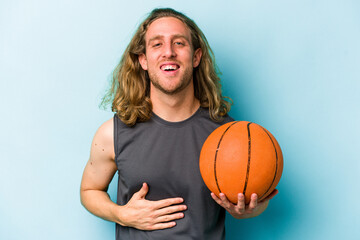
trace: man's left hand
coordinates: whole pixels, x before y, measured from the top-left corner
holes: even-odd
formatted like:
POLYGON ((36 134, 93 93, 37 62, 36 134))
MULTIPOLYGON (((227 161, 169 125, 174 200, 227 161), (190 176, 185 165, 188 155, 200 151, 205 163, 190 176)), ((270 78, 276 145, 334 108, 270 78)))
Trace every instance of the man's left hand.
POLYGON ((227 210, 234 218, 239 219, 255 217, 261 214, 267 207, 270 199, 271 199, 279 192, 276 188, 268 197, 263 200, 259 202, 258 201, 258 197, 256 193, 253 193, 251 196, 250 202, 247 206, 245 203, 245 198, 243 194, 241 193, 238 194, 238 201, 236 205, 229 201, 224 193, 220 193, 218 198, 214 193, 211 193, 212 198, 221 206, 227 210))

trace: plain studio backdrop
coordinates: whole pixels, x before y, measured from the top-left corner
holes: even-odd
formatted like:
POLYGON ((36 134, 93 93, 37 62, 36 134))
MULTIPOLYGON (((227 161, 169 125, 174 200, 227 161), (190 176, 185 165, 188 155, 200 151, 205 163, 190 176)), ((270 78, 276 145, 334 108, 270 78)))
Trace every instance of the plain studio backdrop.
MULTIPOLYGON (((360 97, 360 2, 355 0, 291 0, 187 1, 121 1, 117 0, 95 1, 1 0, 0 5, 0 79, 1 117, 0 134, 0 240, 35 239, 84 239, 91 240, 114 239, 114 224, 100 219, 88 213, 80 204, 79 189, 83 169, 88 159, 92 137, 100 124, 112 117, 113 113, 99 109, 100 100, 107 87, 113 71, 137 26, 154 7, 172 7, 194 19, 205 34, 215 54, 218 66, 222 73, 223 92, 235 101, 230 115, 236 119, 256 122, 271 131, 282 147, 284 156, 284 172, 278 188, 280 192, 271 202, 266 212, 257 218, 246 220, 236 220, 228 216, 226 223, 227 239, 360 239, 359 175, 360 97)), ((109 192, 112 199, 116 200, 116 181, 112 181, 109 192)))

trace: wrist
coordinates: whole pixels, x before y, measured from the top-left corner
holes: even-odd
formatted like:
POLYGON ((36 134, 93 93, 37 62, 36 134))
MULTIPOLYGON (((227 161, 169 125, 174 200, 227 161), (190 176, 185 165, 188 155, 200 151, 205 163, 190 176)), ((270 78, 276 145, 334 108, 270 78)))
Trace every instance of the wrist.
POLYGON ((112 211, 114 218, 115 222, 120 225, 124 227, 128 227, 129 225, 126 221, 126 206, 123 206, 115 204, 112 207, 112 211))

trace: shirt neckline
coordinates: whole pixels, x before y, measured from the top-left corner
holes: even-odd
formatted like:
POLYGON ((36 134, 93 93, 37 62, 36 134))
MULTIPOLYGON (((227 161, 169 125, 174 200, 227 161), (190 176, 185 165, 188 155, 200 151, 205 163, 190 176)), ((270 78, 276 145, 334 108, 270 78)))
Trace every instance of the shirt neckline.
POLYGON ((171 122, 164 119, 160 117, 153 112, 152 113, 152 119, 156 122, 161 124, 164 125, 172 127, 181 127, 185 125, 193 119, 198 115, 199 115, 202 110, 202 109, 200 106, 190 117, 184 120, 175 122, 171 122))

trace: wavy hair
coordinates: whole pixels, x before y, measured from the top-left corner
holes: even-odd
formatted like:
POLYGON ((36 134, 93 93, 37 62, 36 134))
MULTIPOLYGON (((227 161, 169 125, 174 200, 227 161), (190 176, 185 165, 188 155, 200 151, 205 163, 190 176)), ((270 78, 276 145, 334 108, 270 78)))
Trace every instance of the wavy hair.
POLYGON ((192 46, 194 50, 201 48, 202 52, 202 57, 199 66, 194 69, 194 92, 195 96, 200 102, 201 107, 208 108, 211 119, 218 122, 230 111, 232 101, 230 98, 222 96, 220 79, 218 75, 220 74, 215 63, 214 55, 203 33, 198 27, 195 22, 183 14, 170 8, 162 8, 158 9, 154 9, 145 20, 141 23, 123 54, 119 64, 118 64, 113 73, 112 83, 107 93, 102 100, 101 106, 111 103, 111 108, 123 122, 129 126, 133 126, 137 123, 149 120, 152 114, 152 104, 150 98, 150 80, 147 71, 143 70, 137 57, 145 52, 145 36, 147 29, 151 23, 157 19, 164 17, 173 17, 178 19, 185 23, 190 30, 192 46))

